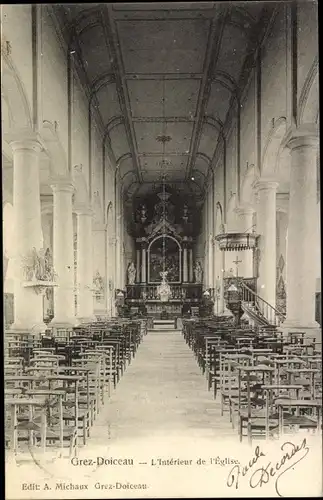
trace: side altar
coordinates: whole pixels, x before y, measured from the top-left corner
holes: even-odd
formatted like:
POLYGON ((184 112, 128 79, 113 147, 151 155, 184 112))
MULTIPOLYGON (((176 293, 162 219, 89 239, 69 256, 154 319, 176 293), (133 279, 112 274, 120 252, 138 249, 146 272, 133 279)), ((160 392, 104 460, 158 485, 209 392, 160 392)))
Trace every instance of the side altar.
POLYGON ((187 308, 198 304, 202 296, 202 272, 200 263, 196 263, 194 259, 193 248, 195 241, 194 228, 190 207, 174 193, 165 189, 161 192, 156 192, 152 199, 145 200, 135 210, 135 219, 132 230, 135 236, 136 248, 136 262, 129 263, 128 270, 128 283, 126 287, 125 303, 133 310, 137 308, 149 316, 159 316, 166 313, 168 317, 176 317, 181 315, 183 306, 187 308), (167 287, 168 295, 162 293, 167 287))

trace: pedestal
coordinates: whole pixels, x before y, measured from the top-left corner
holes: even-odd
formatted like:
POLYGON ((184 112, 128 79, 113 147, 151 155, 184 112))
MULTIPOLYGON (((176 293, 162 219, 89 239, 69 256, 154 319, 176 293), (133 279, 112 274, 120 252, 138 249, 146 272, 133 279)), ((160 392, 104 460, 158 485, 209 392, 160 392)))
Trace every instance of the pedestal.
POLYGON ((25 277, 24 269, 25 259, 34 247, 38 252, 43 246, 43 241, 41 225, 41 212, 39 178, 39 156, 42 146, 36 134, 21 138, 13 138, 10 142, 13 152, 13 191, 15 246, 14 313, 14 322, 11 326, 11 330, 18 331, 29 331, 33 333, 43 332, 47 329, 43 321, 43 294, 37 294, 33 288, 25 288, 23 284, 25 277))

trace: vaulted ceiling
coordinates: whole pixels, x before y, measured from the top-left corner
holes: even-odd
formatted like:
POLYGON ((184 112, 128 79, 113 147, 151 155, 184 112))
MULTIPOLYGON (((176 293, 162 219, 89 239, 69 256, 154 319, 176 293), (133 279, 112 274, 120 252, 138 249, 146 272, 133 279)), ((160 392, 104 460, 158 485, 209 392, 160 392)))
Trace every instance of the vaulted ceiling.
POLYGON ((167 181, 178 187, 179 191, 190 193, 198 198, 203 197, 204 183, 226 120, 230 107, 239 96, 239 92, 252 60, 252 54, 263 26, 264 3, 252 2, 207 2, 193 3, 138 3, 70 4, 58 5, 54 7, 66 38, 93 96, 92 105, 98 109, 106 134, 107 147, 119 167, 129 197, 147 192, 160 180, 162 172, 166 171, 167 181))

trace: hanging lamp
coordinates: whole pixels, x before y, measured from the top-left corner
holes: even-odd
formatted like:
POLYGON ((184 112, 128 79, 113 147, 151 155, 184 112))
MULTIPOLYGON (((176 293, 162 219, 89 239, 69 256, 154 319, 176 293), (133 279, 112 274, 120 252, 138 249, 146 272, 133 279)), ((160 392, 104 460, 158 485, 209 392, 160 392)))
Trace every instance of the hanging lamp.
POLYGON ((164 169, 167 164, 165 160, 165 144, 169 140, 166 134, 165 107, 165 78, 163 81, 163 134, 161 137, 164 139, 159 142, 162 142, 162 160, 160 164, 162 171, 162 205, 163 209, 162 213, 163 219, 163 231, 162 235, 163 239, 162 256, 163 271, 160 274, 162 279, 160 284, 157 288, 157 294, 161 302, 167 302, 171 295, 171 290, 170 286, 167 281, 166 258, 166 247, 165 243, 166 233, 166 201, 167 201, 165 185, 166 175, 164 169))

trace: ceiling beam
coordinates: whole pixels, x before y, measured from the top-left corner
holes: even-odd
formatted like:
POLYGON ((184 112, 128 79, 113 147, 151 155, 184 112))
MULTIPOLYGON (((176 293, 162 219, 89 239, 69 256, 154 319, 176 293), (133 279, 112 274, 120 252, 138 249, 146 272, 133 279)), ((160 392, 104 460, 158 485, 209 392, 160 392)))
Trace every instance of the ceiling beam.
POLYGON ((160 152, 152 152, 138 153, 138 156, 141 157, 150 157, 177 156, 188 156, 188 153, 182 152, 165 152, 165 156, 162 151, 160 152))
POLYGON ((215 14, 212 21, 210 29, 208 42, 204 64, 204 69, 198 101, 197 109, 198 109, 197 115, 192 135, 190 147, 190 156, 187 165, 186 177, 188 178, 189 176, 195 161, 203 125, 205 112, 210 93, 213 76, 220 50, 223 32, 228 16, 228 8, 223 6, 223 4, 217 4, 215 7, 215 14))
POLYGON ((178 122, 185 122, 192 123, 194 122, 194 118, 179 116, 167 116, 163 117, 159 116, 153 117, 143 117, 137 116, 139 117, 134 117, 133 116, 132 121, 136 123, 142 123, 140 122, 147 123, 151 123, 178 122))
POLYGON ((125 119, 125 127, 129 145, 132 156, 136 174, 140 182, 141 180, 141 175, 139 167, 138 153, 134 129, 132 121, 130 101, 125 80, 125 76, 120 48, 120 45, 113 18, 111 12, 111 4, 109 4, 100 6, 100 12, 106 43, 110 54, 113 60, 112 65, 114 70, 116 81, 116 86, 122 113, 125 119))
POLYGON ((203 73, 125 73, 125 80, 163 80, 161 81, 168 80, 177 80, 196 79, 200 80, 203 76, 203 73))
MULTIPOLYGON (((214 13, 213 9, 214 3, 209 2, 209 9, 202 9, 197 6, 195 10, 191 3, 187 9, 169 8, 154 10, 138 10, 138 8, 126 11, 116 10, 112 4, 111 10, 112 10, 114 19, 122 22, 143 21, 152 21, 173 20, 180 21, 202 19, 211 19, 214 13)), ((153 5, 153 1, 152 3, 149 5, 153 5)))

